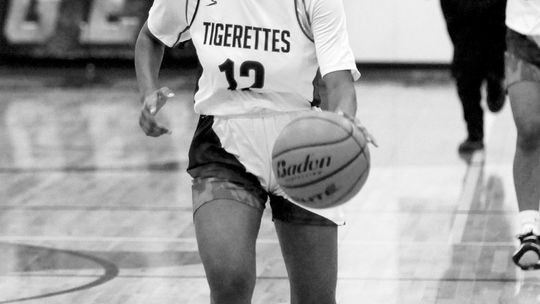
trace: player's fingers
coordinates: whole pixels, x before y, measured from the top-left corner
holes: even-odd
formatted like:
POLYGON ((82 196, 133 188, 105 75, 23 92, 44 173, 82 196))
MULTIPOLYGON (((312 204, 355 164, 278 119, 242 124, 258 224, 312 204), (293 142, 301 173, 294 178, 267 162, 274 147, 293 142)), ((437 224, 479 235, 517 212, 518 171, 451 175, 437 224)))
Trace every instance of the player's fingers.
POLYGON ((141 112, 139 120, 139 124, 142 129, 145 133, 146 134, 152 133, 152 131, 157 125, 154 118, 153 117, 149 112, 147 109, 143 109, 141 112))
POLYGON ((158 125, 152 130, 157 134, 159 134, 156 136, 160 136, 164 134, 172 134, 172 132, 168 129, 164 127, 158 125))
POLYGON ((361 124, 359 120, 355 118, 354 120, 354 124, 360 129, 366 138, 367 142, 371 144, 376 147, 379 147, 377 141, 373 135, 368 131, 366 127, 361 124))
POLYGON ((158 125, 153 125, 153 126, 149 128, 147 132, 144 133, 148 136, 154 137, 158 137, 164 134, 171 134, 171 131, 166 128, 162 127, 158 125))
POLYGON ((363 125, 358 118, 350 116, 342 111, 337 111, 337 114, 341 115, 351 121, 354 125, 360 129, 366 138, 367 142, 372 144, 373 146, 378 147, 379 147, 377 142, 375 138, 363 125))
POLYGON ((168 87, 163 87, 159 89, 152 92, 144 97, 143 104, 143 108, 147 110, 151 115, 155 115, 163 106, 166 102, 168 98, 174 97, 174 93, 168 87))
POLYGON ((376 139, 359 120, 358 118, 354 118, 353 121, 353 122, 363 133, 366 138, 367 142, 371 144, 376 147, 379 147, 376 139))
POLYGON ((143 109, 141 112, 139 119, 139 125, 145 134, 147 134, 151 132, 153 125, 155 125, 155 123, 152 119, 150 114, 149 113, 146 109, 143 109))
POLYGON ((151 114, 154 115, 164 106, 168 99, 173 97, 175 96, 174 92, 167 87, 162 87, 156 91, 157 98, 156 100, 155 107, 151 108, 151 114))
POLYGON ((167 98, 171 98, 175 96, 175 94, 172 90, 167 87, 163 87, 158 90, 161 94, 167 98))
POLYGON ((144 109, 141 113, 139 120, 139 124, 144 133, 148 136, 156 137, 160 136, 164 134, 172 134, 172 132, 168 129, 156 123, 154 117, 145 110, 144 109))
POLYGON ((154 115, 156 111, 157 107, 158 100, 158 96, 156 92, 153 92, 148 95, 144 97, 143 106, 143 111, 147 111, 149 114, 154 115))
POLYGON ((364 128, 364 134, 366 134, 366 137, 369 144, 370 142, 373 146, 378 147, 379 147, 379 146, 376 139, 375 138, 375 137, 364 128))

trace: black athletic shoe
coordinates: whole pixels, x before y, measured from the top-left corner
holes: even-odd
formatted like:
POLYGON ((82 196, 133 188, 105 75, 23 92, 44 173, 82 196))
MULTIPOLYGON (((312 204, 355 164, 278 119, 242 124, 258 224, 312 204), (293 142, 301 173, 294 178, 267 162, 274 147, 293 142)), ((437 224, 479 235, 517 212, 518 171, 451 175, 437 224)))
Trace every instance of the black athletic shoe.
POLYGON ((461 154, 469 154, 474 152, 478 150, 483 150, 484 148, 484 144, 482 140, 472 140, 468 138, 458 146, 458 152, 461 154))
POLYGON ((487 105, 489 110, 494 113, 499 112, 502 108, 505 102, 506 96, 502 81, 488 81, 486 89, 487 91, 487 105))
POLYGON ((530 231, 526 233, 518 235, 517 237, 520 241, 520 245, 517 251, 514 253, 512 258, 515 264, 523 270, 533 270, 540 269, 540 251, 539 236, 530 231))

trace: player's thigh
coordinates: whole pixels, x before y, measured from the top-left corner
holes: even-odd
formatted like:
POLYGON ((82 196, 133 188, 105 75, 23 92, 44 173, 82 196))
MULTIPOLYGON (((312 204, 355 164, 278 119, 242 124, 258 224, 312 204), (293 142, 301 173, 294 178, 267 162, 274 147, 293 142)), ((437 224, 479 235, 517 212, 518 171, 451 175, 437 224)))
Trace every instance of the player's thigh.
POLYGON ((529 133, 536 131, 540 131, 540 82, 526 81, 522 81, 513 84, 508 88, 508 92, 513 115, 519 132, 529 133))
POLYGON ((214 279, 219 281, 224 277, 236 277, 251 280, 255 280, 255 245, 261 221, 262 210, 234 200, 218 199, 200 206, 194 214, 195 231, 200 254, 205 270, 210 281, 214 279))
POLYGON ((540 129, 540 68, 534 64, 528 62, 518 57, 512 53, 507 52, 505 56, 505 70, 508 94, 510 101, 512 111, 518 132, 519 136, 528 136, 530 134, 536 134, 540 129))
POLYGON ((337 281, 337 225, 306 225, 290 223, 279 220, 275 220, 275 226, 291 283, 291 291, 293 298, 293 303, 307 303, 310 301, 318 300, 314 303, 332 303, 335 299, 335 292, 337 281))
POLYGON ((225 177, 194 177, 192 184, 192 193, 195 230, 200 254, 206 271, 211 275, 235 270, 246 271, 254 267, 255 241, 258 233, 267 195, 259 185, 243 174, 236 173, 222 166, 216 165, 212 166, 205 166, 201 172, 217 172, 225 177))

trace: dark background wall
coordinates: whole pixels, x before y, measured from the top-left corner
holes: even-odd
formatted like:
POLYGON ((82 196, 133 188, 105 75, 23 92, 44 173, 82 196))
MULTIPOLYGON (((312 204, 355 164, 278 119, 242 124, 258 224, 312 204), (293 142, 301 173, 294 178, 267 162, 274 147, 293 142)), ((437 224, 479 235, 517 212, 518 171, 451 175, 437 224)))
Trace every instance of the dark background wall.
MULTIPOLYGON (((153 2, 148 0, 0 0, 0 55, 2 59, 17 58, 62 59, 122 59, 129 60, 133 58, 133 47, 139 30, 146 19, 148 11, 153 2)), ((194 58, 194 52, 189 44, 182 49, 168 49, 166 56, 171 59, 194 58)))

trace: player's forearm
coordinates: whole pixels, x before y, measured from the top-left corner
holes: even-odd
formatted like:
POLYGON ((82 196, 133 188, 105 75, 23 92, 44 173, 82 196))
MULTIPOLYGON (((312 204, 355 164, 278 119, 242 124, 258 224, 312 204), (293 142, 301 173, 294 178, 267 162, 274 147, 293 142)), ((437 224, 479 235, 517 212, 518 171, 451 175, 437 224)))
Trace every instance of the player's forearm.
POLYGON ((139 91, 142 96, 145 96, 158 88, 158 77, 164 53, 164 45, 159 42, 150 32, 146 24, 145 23, 138 36, 135 47, 135 67, 139 91))
POLYGON ((357 109, 356 93, 355 90, 352 76, 350 71, 335 71, 324 76, 325 85, 327 90, 328 110, 331 111, 336 112, 340 111, 352 117, 355 117, 357 109))

